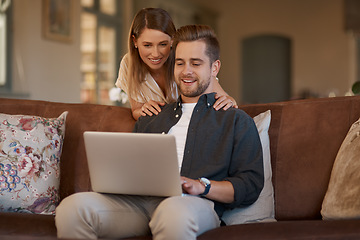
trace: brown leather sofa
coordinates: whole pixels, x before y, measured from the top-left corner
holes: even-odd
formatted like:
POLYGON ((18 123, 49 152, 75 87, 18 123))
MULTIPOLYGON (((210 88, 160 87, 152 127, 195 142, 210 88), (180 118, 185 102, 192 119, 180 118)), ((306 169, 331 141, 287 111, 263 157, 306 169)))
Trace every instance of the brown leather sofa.
MULTIPOLYGON (((300 100, 277 103, 246 105, 240 107, 252 117, 269 109, 272 115, 271 124, 269 129, 275 198, 275 215, 277 222, 247 224, 222 227, 204 233, 197 239, 332 239, 360 239, 360 220, 337 220, 325 221, 321 219, 320 213, 322 201, 326 192, 333 163, 340 146, 350 127, 360 116, 360 96, 346 97, 300 100)), ((73 104, 28 100, 0 99, 0 113, 36 115, 46 117, 58 117, 64 110, 69 112, 66 122, 66 132, 61 161, 61 172, 60 195, 62 199, 73 193, 83 191, 90 191, 91 189, 82 133, 86 130, 101 131, 121 131, 130 132, 136 122, 132 119, 130 109, 121 107, 84 104, 73 104)), ((54 222, 54 216, 19 213, 4 213, 0 214, 0 236, 15 236, 26 235, 39 237, 44 236, 56 237, 56 228, 54 222)), ((144 236, 136 239, 151 239, 151 236, 144 236)))

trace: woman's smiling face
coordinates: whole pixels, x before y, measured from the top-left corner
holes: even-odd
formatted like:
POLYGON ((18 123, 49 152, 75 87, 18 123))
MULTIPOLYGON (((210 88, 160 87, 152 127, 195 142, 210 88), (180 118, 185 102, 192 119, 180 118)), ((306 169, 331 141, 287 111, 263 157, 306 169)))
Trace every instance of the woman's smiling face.
POLYGON ((171 48, 172 40, 170 36, 158 30, 151 29, 145 28, 138 38, 134 39, 135 45, 138 49, 139 54, 143 62, 148 66, 150 70, 154 70, 155 71, 161 68, 164 64, 168 58, 170 53, 171 48))

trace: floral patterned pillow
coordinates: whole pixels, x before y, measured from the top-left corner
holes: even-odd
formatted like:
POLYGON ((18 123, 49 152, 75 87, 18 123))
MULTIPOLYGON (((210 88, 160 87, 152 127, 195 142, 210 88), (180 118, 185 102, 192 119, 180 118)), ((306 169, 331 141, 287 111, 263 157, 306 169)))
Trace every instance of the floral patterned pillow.
POLYGON ((68 112, 64 112, 57 118, 46 118, 34 116, 0 114, 0 211, 13 212, 23 212, 43 214, 53 214, 60 198, 58 194, 60 178, 60 159, 65 132, 65 122, 68 112))

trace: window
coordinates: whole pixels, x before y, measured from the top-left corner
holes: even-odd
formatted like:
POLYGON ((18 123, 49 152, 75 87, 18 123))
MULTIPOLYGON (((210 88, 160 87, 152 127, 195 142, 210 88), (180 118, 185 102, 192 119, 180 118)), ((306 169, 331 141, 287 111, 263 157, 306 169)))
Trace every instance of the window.
POLYGON ((11 65, 10 67, 11 61, 10 54, 11 52, 7 50, 12 48, 10 46, 11 44, 11 36, 10 32, 11 24, 11 0, 7 0, 3 1, 0 1, 0 93, 9 93, 11 90, 11 65))
POLYGON ((82 55, 81 70, 82 74, 81 97, 82 102, 87 103, 93 103, 113 105, 109 97, 109 90, 114 87, 119 61, 119 52, 120 40, 119 36, 120 28, 120 20, 118 8, 116 0, 81 0, 83 10, 81 17, 81 51, 82 55))

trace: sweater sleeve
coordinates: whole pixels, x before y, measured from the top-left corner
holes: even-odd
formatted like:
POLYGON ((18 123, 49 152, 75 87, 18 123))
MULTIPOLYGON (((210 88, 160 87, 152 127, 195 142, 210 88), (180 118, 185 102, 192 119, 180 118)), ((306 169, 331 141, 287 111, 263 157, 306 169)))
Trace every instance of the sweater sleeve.
POLYGON ((115 84, 118 88, 122 89, 124 92, 128 93, 128 75, 127 77, 128 69, 128 55, 126 54, 122 59, 120 63, 119 69, 118 76, 117 80, 115 84))

